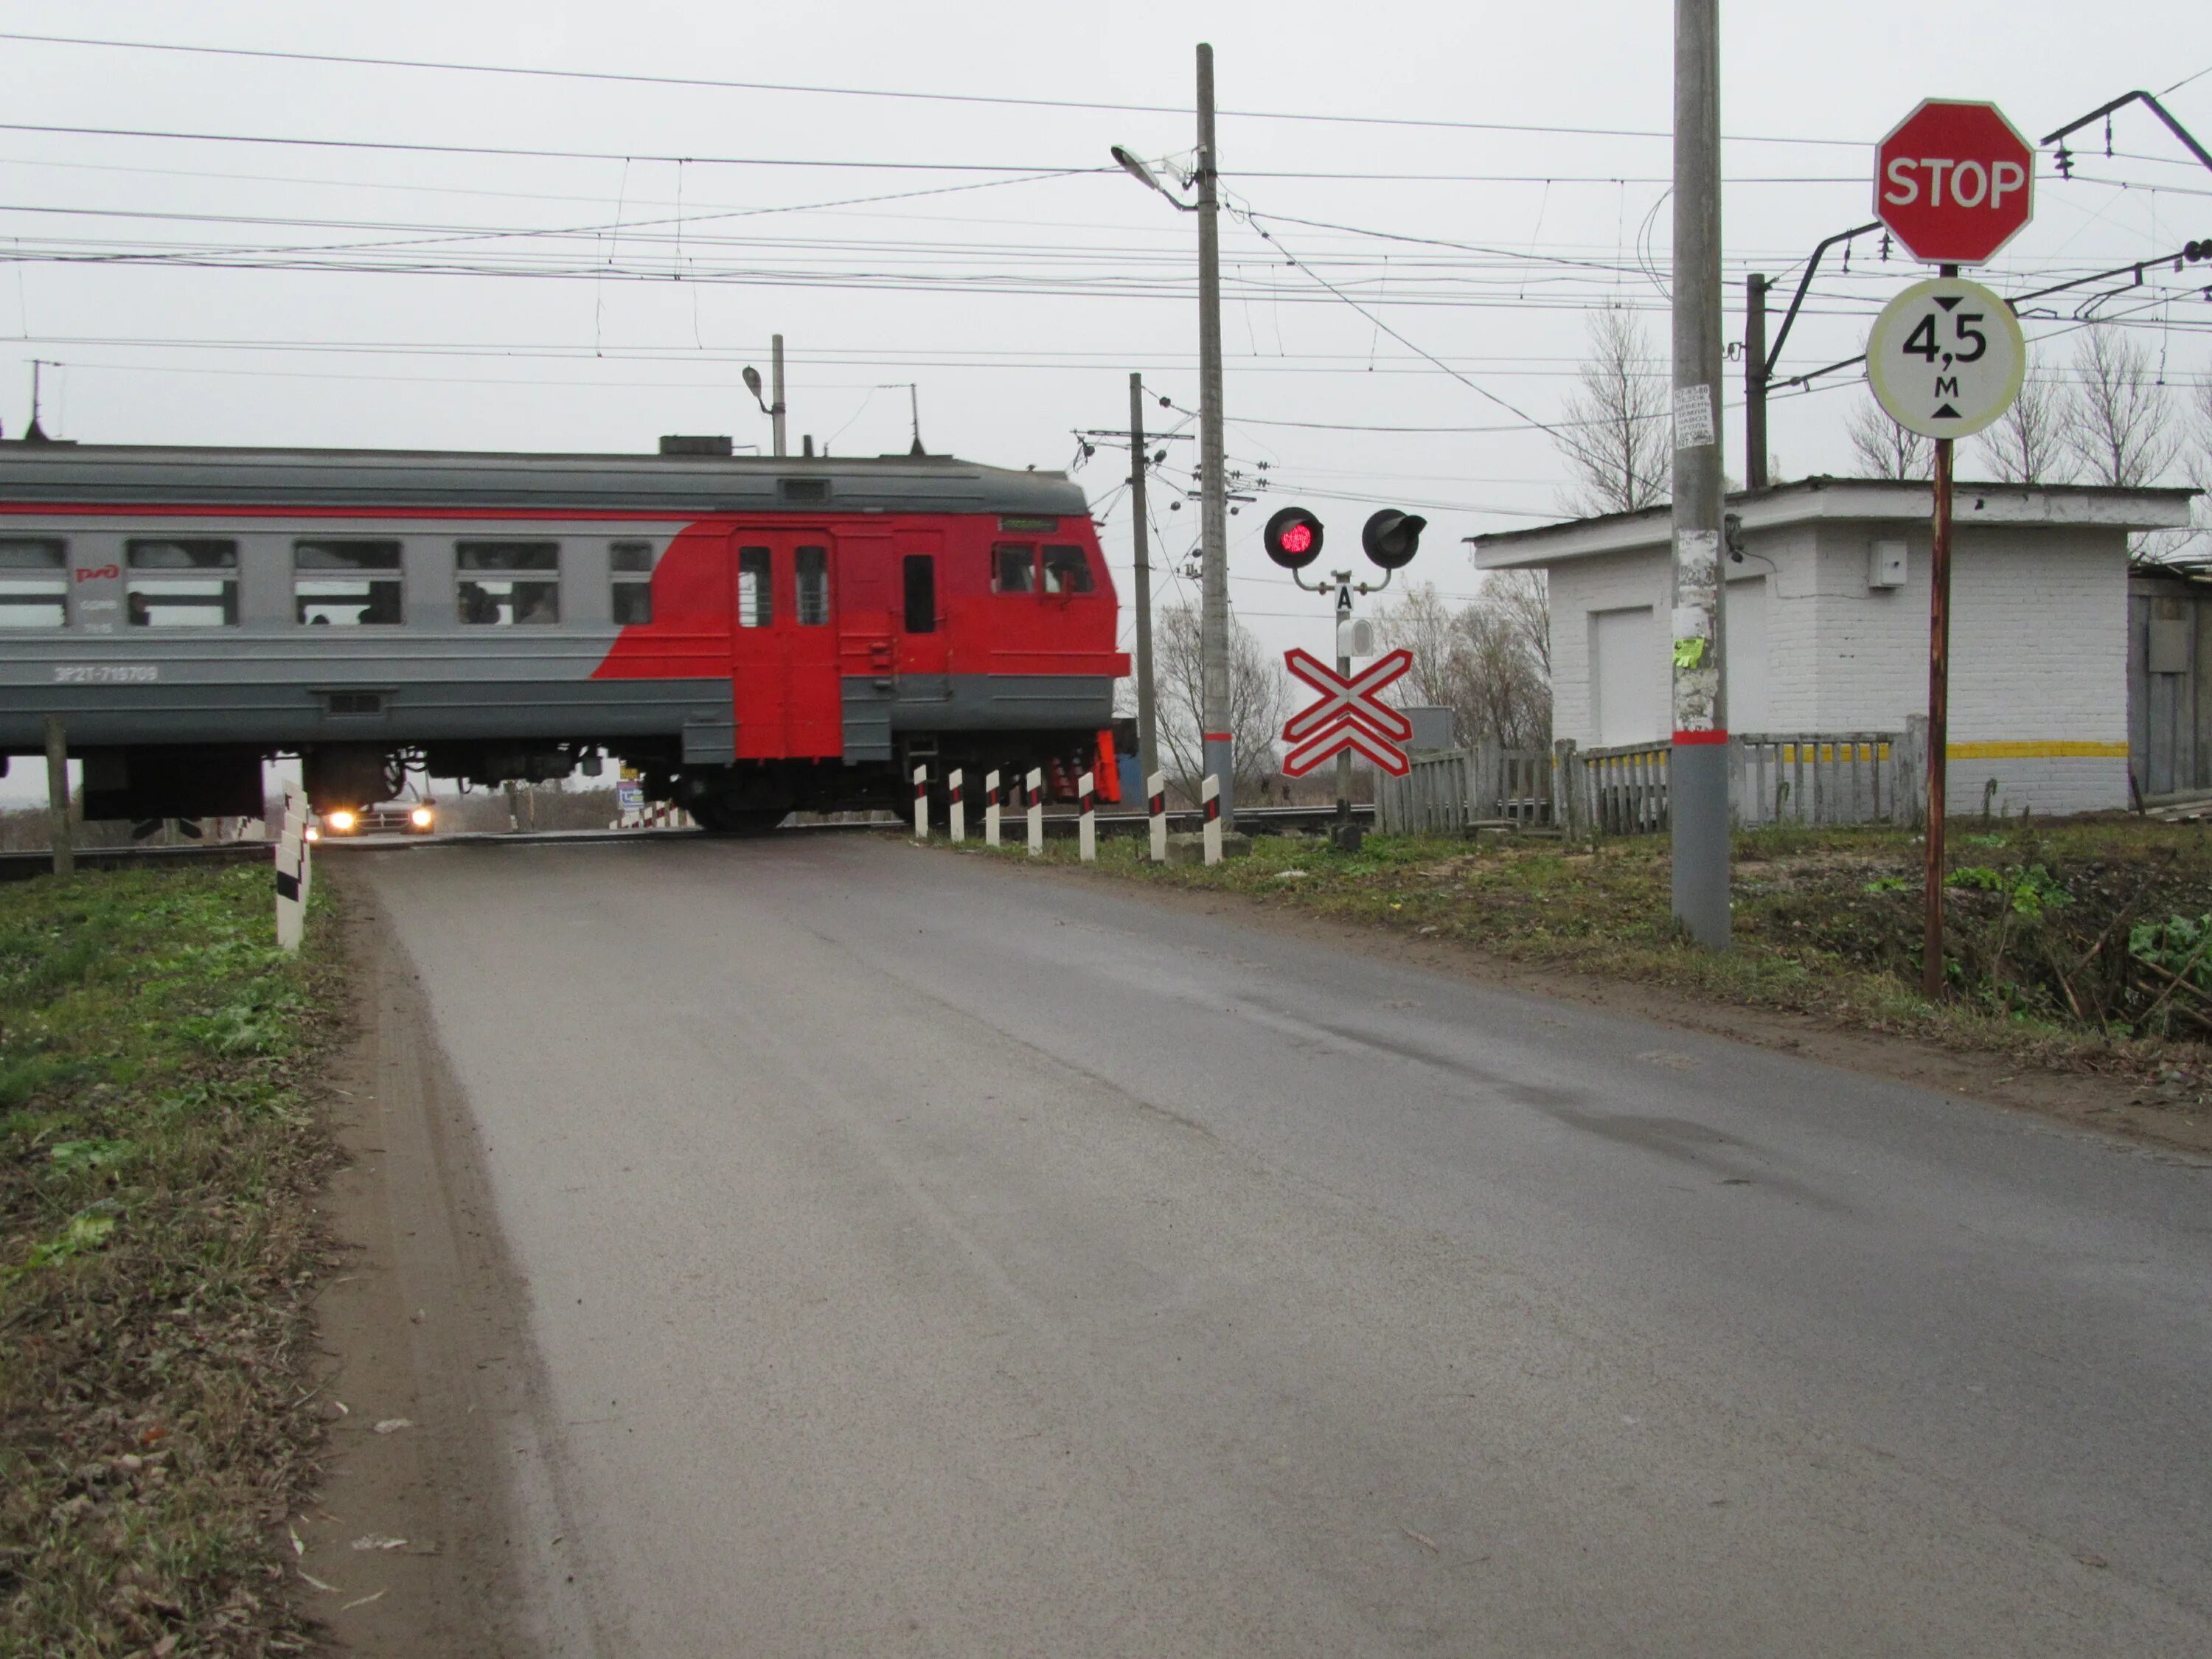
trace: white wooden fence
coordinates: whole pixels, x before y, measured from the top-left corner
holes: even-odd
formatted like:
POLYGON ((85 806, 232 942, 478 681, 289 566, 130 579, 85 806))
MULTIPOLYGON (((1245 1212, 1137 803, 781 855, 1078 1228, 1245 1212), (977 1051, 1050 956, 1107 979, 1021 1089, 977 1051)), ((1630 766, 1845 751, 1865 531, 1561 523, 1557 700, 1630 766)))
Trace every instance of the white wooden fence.
MULTIPOLYGON (((1653 834, 1668 828, 1670 745, 1662 742, 1584 750, 1563 739, 1550 750, 1510 750, 1491 745, 1414 756, 1407 778, 1379 778, 1377 827, 1388 832, 1452 835, 1479 826, 1557 827, 1571 834, 1653 834)), ((1925 788, 1923 722, 1914 720, 1907 731, 1733 734, 1729 743, 1731 813, 1737 825, 1920 823, 1925 788)))

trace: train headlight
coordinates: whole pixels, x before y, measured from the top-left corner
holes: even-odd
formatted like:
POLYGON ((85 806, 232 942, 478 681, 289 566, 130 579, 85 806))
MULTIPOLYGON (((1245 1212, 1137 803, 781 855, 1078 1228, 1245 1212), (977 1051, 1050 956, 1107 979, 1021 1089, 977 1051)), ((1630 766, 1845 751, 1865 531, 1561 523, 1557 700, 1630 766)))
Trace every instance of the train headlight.
POLYGON ((410 812, 410 822, 416 829, 428 830, 432 827, 434 821, 433 811, 427 806, 418 806, 410 812))
POLYGON ((357 821, 356 815, 352 811, 341 809, 329 813, 326 817, 327 826, 335 832, 343 834, 355 829, 357 821))
POLYGON ((308 826, 304 832, 304 839, 309 842, 319 841, 320 832, 319 829, 313 826, 308 826))

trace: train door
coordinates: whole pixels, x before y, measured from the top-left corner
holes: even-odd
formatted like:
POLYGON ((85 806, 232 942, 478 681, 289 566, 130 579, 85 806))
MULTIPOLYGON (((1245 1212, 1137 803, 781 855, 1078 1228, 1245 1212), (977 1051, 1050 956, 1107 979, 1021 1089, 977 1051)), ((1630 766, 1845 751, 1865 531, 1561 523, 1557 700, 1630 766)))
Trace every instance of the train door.
POLYGON ((842 752, 836 633, 832 622, 830 563, 835 538, 818 530, 739 530, 732 535, 733 615, 732 668, 737 727, 736 755, 742 759, 832 757, 842 752))
POLYGON ((894 537, 893 620, 897 628, 899 666, 908 696, 950 696, 950 633, 945 609, 945 566, 942 533, 933 530, 905 530, 894 537))

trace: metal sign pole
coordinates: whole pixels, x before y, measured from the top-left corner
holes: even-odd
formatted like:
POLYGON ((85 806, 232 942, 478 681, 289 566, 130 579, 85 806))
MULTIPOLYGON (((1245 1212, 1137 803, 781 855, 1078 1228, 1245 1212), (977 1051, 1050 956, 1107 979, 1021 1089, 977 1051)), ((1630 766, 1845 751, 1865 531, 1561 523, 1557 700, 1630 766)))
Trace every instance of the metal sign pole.
POLYGON ((1923 984, 1923 994, 1931 1001, 1937 1000, 1944 984, 1945 820, 1948 747, 1948 664, 1952 542, 1954 440, 1947 437, 1936 439, 1934 518, 1930 564, 1930 617, 1923 984))

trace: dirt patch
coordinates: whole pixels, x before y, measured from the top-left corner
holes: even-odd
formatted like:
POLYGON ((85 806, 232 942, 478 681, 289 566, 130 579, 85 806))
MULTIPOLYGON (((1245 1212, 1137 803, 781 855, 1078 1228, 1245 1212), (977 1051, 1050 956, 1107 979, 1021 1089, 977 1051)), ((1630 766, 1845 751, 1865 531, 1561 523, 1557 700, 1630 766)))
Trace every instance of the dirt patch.
POLYGON ((347 953, 356 966, 356 1037, 337 1060, 331 1080, 333 1127, 346 1160, 323 1197, 342 1261, 317 1304, 328 1474, 313 1509, 296 1521, 296 1575, 332 1652, 403 1659, 594 1652, 598 1644, 563 1565, 557 1474, 542 1426, 544 1393, 527 1331, 527 1294, 501 1243, 476 1133, 420 1000, 412 968, 390 939, 366 883, 347 872, 347 953))
MULTIPOLYGON (((2056 1070, 2014 1055, 1888 1032, 1854 1030, 1836 1019, 1809 1013, 1718 1002, 1696 991, 1504 958, 1458 939, 1412 935, 1366 921, 1313 914, 1264 894, 1147 883, 1141 889, 1146 900, 1191 913, 1233 916, 1241 922, 1522 994, 1555 998, 1795 1054, 1821 1063, 1948 1092, 2191 1155, 2188 1161, 2212 1160, 2212 1115, 2194 1102, 2159 1099, 2144 1079, 2056 1070)), ((1130 891, 1128 873, 1111 867, 1006 859, 1006 868, 1041 878, 1079 882, 1130 891)))

